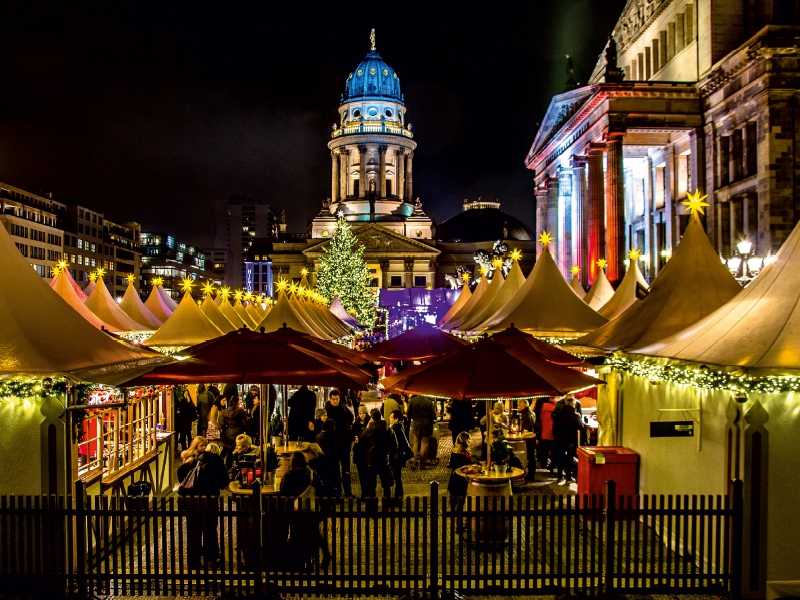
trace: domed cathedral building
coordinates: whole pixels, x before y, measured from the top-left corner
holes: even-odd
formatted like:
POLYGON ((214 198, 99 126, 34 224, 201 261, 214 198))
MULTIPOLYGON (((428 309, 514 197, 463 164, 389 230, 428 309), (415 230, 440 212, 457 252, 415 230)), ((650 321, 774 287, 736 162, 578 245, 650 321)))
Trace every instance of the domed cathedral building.
POLYGON ((737 258, 737 243, 745 239, 752 243, 752 253, 761 258, 778 250, 800 218, 800 131, 797 118, 800 102, 800 4, 794 0, 629 0, 587 84, 579 87, 570 78, 565 92, 554 97, 524 163, 535 175, 537 229, 552 231, 559 264, 566 274, 573 265, 580 266, 584 286, 592 283, 597 272, 597 259, 606 258, 608 279, 617 283, 624 274, 628 251, 635 248, 641 252, 641 269, 648 279, 654 278, 672 254, 689 220, 681 203, 696 190, 707 196, 704 222, 708 235, 723 259, 737 258))

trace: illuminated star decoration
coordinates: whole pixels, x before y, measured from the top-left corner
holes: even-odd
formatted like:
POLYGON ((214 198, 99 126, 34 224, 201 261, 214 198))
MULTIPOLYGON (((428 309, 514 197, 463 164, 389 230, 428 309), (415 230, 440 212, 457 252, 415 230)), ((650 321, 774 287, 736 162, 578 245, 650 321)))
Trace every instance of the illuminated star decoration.
POLYGON ((214 288, 213 284, 209 281, 207 281, 207 283, 203 285, 202 290, 204 295, 210 295, 214 292, 214 288))
POLYGON ((125 277, 129 285, 131 285, 134 283, 135 279, 135 275, 131 273, 125 277))
POLYGON ((56 277, 60 274, 61 270, 60 266, 59 265, 55 265, 51 267, 51 273, 52 277, 56 277))
POLYGON ((301 269, 301 275, 306 276, 308 273, 308 269, 304 267, 304 268, 301 269))
POLYGON ((240 301, 242 300, 243 294, 241 290, 236 290, 233 295, 235 300, 240 301))
POLYGON ((607 264, 607 260, 605 259, 599 259, 598 261, 597 259, 596 265, 601 269, 602 269, 606 268, 607 264))
POLYGON ((161 286, 163 283, 163 278, 159 277, 155 277, 152 281, 152 285, 155 287, 161 286))
POLYGON ((486 265, 481 265, 479 270, 482 275, 486 275, 487 274, 489 269, 488 268, 486 265))
POLYGON ((98 267, 96 271, 97 276, 98 278, 102 278, 106 271, 102 267, 98 267))
POLYGON ((628 253, 628 258, 635 261, 636 260, 640 259, 641 255, 640 251, 636 248, 632 248, 628 253))
POLYGON ((279 290, 285 290, 288 286, 288 282, 284 279, 282 279, 278 281, 276 285, 279 290))
POLYGON ((470 275, 468 272, 464 272, 463 274, 462 272, 461 278, 464 282, 468 282, 469 281, 471 276, 470 275))
POLYGON ((181 287, 182 291, 186 293, 191 293, 193 287, 195 283, 193 279, 187 277, 182 280, 181 287))
POLYGON ((337 216, 337 217, 342 218, 344 216, 344 212, 341 210, 340 210, 336 212, 337 216))
POLYGON ((522 255, 521 251, 519 249, 515 249, 510 253, 510 258, 515 261, 519 261, 521 259, 522 255))
POLYGON ((570 272, 575 276, 577 276, 580 272, 580 266, 576 265, 571 267, 570 272))
POLYGON ((503 266, 503 260, 499 258, 495 258, 492 262, 492 266, 496 268, 499 268, 503 266))
POLYGON ((230 294, 230 288, 226 286, 220 289, 220 295, 225 299, 227 299, 230 294))
POLYGON ((539 236, 538 241, 544 249, 545 248, 552 243, 552 237, 549 232, 543 231, 539 236))
POLYGON ((689 212, 693 215, 697 212, 704 215, 704 207, 710 206, 709 204, 703 201, 707 198, 707 194, 702 196, 700 191, 696 189, 695 194, 687 193, 688 200, 681 203, 689 209, 689 212))
POLYGON ((96 272, 90 272, 89 277, 90 281, 92 282, 96 282, 98 275, 96 272))

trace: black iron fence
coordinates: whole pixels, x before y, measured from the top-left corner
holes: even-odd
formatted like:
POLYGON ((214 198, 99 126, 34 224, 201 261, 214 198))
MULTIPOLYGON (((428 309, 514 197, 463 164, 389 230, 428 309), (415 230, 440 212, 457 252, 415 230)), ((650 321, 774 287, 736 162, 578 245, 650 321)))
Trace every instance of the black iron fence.
POLYGON ((261 495, 223 498, 158 498, 144 501, 106 496, 46 497, 0 496, 0 585, 5 593, 168 595, 198 594, 232 590, 245 594, 434 595, 445 589, 468 594, 539 594, 564 590, 599 592, 638 590, 653 593, 714 592, 738 599, 741 586, 742 521, 741 484, 735 481, 732 496, 616 496, 613 482, 609 482, 606 496, 562 496, 468 497, 462 504, 439 497, 435 481, 429 497, 399 500, 297 499, 261 495))

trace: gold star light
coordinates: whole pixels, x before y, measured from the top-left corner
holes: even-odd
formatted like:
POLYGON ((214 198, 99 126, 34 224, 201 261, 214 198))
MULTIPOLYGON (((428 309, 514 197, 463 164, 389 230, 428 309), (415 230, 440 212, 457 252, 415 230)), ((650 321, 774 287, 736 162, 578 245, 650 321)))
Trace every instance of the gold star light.
POLYGON ((243 296, 243 292, 240 290, 236 290, 233 295, 235 300, 240 301, 242 301, 241 300, 243 296))
POLYGON ((248 302, 252 301, 253 296, 251 291, 250 290, 246 290, 243 295, 243 300, 248 302))
POLYGON ((465 283, 469 281, 471 277, 469 273, 468 272, 464 272, 461 276, 462 281, 466 282, 465 283))
POLYGON ((226 286, 220 289, 220 295, 225 299, 227 299, 230 294, 230 288, 226 286))
POLYGON ((492 262, 493 267, 498 268, 502 267, 504 262, 503 260, 499 258, 495 258, 492 262))
POLYGON ((89 277, 90 281, 92 282, 96 282, 98 274, 95 272, 90 272, 89 277))
POLYGON ((599 259, 598 261, 597 259, 596 265, 601 269, 605 268, 607 265, 607 260, 605 259, 599 259))
POLYGON ((306 268, 302 268, 301 271, 301 275, 306 276, 308 273, 308 269, 306 268))
POLYGON ((135 275, 131 273, 125 277, 129 285, 131 285, 134 283, 135 279, 135 275))
POLYGON ((632 260, 637 260, 641 257, 641 253, 640 252, 637 248, 632 248, 628 253, 628 258, 632 260))
POLYGON ((482 275, 486 275, 487 274, 489 270, 487 266, 485 265, 481 265, 479 270, 482 275))
POLYGON ((187 277, 182 280, 181 287, 182 291, 186 293, 191 293, 192 289, 196 282, 191 278, 187 277))
POLYGON ((288 282, 284 279, 280 279, 276 284, 278 289, 281 290, 285 290, 288 286, 288 282))
POLYGON ((163 283, 163 278, 159 277, 156 277, 152 279, 152 285, 155 287, 161 286, 163 283))
POLYGON ((51 273, 52 277, 56 277, 60 274, 61 270, 60 266, 59 265, 55 265, 51 267, 51 273))
POLYGON ((543 248, 545 248, 552 243, 552 235, 548 232, 544 231, 539 235, 538 242, 541 244, 543 248))
POLYGON ((575 276, 577 276, 580 272, 580 267, 577 265, 571 267, 570 272, 575 276))
POLYGON ((98 278, 102 278, 105 273, 106 272, 104 268, 100 267, 98 267, 96 271, 98 278))
POLYGON ((202 290, 204 295, 210 295, 214 292, 214 288, 213 284, 209 281, 207 281, 207 283, 203 285, 202 290))
POLYGON ((522 257, 522 253, 519 249, 515 249, 510 253, 510 258, 515 261, 519 261, 522 257))
POLYGON ((704 215, 704 207, 710 206, 709 204, 703 201, 707 198, 707 194, 702 196, 700 191, 696 189, 695 194, 687 193, 688 200, 681 203, 688 209, 691 214, 695 214, 697 212, 704 215))

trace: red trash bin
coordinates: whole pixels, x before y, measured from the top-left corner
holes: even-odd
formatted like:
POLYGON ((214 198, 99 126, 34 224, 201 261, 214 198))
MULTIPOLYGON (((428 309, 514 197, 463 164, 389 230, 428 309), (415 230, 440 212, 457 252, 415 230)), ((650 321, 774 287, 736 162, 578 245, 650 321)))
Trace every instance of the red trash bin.
POLYGON ((616 482, 616 495, 638 495, 638 466, 639 458, 637 453, 625 447, 591 447, 585 446, 578 448, 578 469, 577 490, 578 496, 589 495, 605 495, 606 480, 612 480, 616 482))

